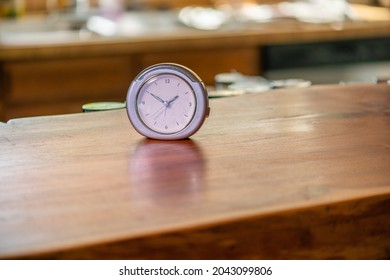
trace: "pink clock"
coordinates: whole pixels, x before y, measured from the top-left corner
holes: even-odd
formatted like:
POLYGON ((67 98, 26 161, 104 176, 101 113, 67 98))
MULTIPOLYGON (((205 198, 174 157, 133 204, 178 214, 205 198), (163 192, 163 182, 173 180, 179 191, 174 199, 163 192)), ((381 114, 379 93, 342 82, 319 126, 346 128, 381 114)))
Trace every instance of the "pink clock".
POLYGON ((209 113, 208 94, 203 83, 197 75, 189 69, 181 65, 170 63, 163 63, 154 65, 142 71, 134 80, 131 84, 128 90, 126 104, 128 116, 133 127, 141 134, 149 138, 164 140, 173 140, 184 139, 189 137, 199 130, 209 113))

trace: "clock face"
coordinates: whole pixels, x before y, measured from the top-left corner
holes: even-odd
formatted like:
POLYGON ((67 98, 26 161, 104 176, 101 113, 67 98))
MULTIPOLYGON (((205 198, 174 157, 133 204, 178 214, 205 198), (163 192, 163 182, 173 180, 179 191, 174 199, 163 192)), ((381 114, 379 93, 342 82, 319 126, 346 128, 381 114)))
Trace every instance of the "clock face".
POLYGON ((136 99, 137 105, 137 109, 139 117, 145 126, 158 133, 165 134, 171 134, 176 133, 186 128, 193 118, 196 110, 196 99, 195 94, 191 86, 183 79, 175 74, 168 73, 166 74, 159 74, 150 78, 150 79, 143 84, 139 91, 136 99))

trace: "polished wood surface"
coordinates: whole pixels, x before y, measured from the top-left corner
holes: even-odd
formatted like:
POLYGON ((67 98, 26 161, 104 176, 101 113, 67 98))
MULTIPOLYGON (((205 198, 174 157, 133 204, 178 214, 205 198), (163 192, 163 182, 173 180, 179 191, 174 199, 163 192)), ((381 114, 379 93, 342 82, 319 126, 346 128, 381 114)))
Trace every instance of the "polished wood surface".
POLYGON ((228 98, 211 100, 211 114, 200 131, 189 140, 169 142, 146 140, 133 130, 124 110, 12 120, 0 127, 0 258, 135 259, 389 259, 390 255, 390 90, 389 84, 316 86, 304 89, 286 89, 228 98))

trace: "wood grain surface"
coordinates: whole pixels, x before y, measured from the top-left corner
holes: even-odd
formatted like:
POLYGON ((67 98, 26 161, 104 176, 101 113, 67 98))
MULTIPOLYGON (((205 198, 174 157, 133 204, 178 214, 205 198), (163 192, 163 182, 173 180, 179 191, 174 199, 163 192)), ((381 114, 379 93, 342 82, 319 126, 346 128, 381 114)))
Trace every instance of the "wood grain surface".
POLYGON ((200 131, 189 140, 169 142, 146 140, 132 129, 124 110, 11 120, 0 128, 0 258, 130 259, 390 259, 390 88, 389 84, 367 85, 314 86, 306 89, 276 90, 258 94, 211 100, 211 114, 200 131))

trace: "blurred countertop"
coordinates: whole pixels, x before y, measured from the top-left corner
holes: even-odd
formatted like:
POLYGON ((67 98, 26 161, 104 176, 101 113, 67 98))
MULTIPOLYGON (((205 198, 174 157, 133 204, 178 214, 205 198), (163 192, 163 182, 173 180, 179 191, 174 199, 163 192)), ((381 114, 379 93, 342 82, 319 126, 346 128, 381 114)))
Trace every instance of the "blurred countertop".
POLYGON ((200 30, 186 26, 179 22, 176 11, 144 11, 140 12, 129 12, 124 15, 120 23, 119 32, 111 36, 103 36, 84 28, 84 24, 81 20, 78 26, 74 25, 75 21, 62 21, 44 16, 27 16, 14 20, 0 20, 0 61, 64 57, 116 55, 150 51, 161 51, 168 50, 218 48, 240 46, 255 46, 316 41, 327 41, 384 37, 390 36, 390 21, 386 17, 378 20, 367 19, 359 20, 349 20, 327 23, 316 23, 304 22, 293 19, 278 19, 261 22, 234 22, 228 23, 215 30, 200 30))

